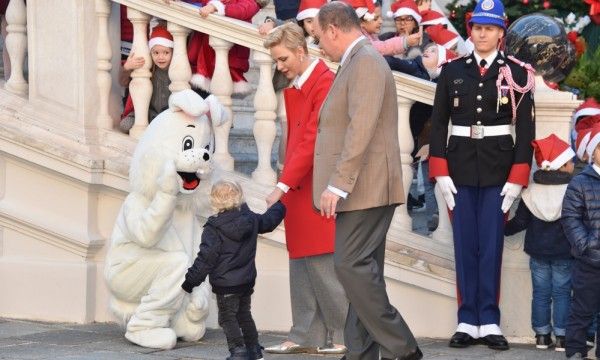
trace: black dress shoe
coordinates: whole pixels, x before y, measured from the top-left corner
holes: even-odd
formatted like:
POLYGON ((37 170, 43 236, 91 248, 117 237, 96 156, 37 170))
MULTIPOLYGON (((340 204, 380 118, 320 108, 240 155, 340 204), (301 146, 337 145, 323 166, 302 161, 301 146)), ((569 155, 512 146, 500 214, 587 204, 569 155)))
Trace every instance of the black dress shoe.
POLYGON ((423 358, 423 354, 418 346, 415 351, 412 353, 403 357, 397 359, 402 360, 419 360, 423 358))
POLYGON ((463 332, 455 332, 451 339, 450 338, 449 347, 458 348, 465 348, 473 344, 474 339, 468 334, 463 332))
POLYGON ((483 343, 489 347, 490 349, 501 350, 507 350, 509 349, 509 345, 506 339, 503 335, 487 335, 481 339, 483 343))

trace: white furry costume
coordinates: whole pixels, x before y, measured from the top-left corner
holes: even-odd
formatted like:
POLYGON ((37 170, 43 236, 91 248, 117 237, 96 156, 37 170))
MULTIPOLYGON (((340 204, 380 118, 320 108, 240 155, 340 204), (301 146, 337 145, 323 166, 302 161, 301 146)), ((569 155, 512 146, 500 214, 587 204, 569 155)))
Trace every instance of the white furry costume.
POLYGON ((124 202, 117 218, 111 239, 111 245, 106 260, 105 274, 109 288, 112 294, 111 309, 126 326, 126 338, 132 342, 145 347, 165 349, 174 348, 178 336, 187 341, 196 341, 204 335, 211 287, 205 282, 188 295, 181 288, 187 268, 191 265, 198 250, 201 238, 202 225, 197 216, 201 203, 208 204, 207 185, 201 185, 211 170, 211 157, 213 150, 213 134, 211 120, 216 127, 222 123, 226 114, 216 99, 211 95, 205 100, 189 89, 173 94, 169 100, 169 108, 152 121, 139 141, 133 156, 129 173, 131 190, 124 202))

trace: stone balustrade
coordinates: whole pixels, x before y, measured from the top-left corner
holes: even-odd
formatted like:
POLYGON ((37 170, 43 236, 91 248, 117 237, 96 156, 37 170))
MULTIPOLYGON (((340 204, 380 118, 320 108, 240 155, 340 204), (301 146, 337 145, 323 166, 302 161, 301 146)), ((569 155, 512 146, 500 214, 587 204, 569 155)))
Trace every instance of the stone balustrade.
POLYGON ((19 95, 26 95, 28 90, 28 85, 24 75, 24 63, 27 47, 27 14, 25 0, 11 0, 8 5, 5 16, 6 16, 7 26, 6 48, 8 52, 11 66, 11 70, 10 77, 4 86, 6 90, 19 95))

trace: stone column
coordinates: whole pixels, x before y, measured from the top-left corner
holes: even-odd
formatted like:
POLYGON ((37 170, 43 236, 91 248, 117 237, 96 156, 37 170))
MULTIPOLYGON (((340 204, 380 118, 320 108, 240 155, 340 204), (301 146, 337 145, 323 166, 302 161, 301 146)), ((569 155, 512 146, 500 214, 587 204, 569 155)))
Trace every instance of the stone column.
POLYGON ((169 88, 171 92, 175 92, 190 88, 189 81, 192 75, 191 69, 187 54, 187 36, 190 31, 189 29, 177 24, 168 21, 167 28, 172 35, 174 40, 174 45, 173 54, 169 70, 169 77, 171 81, 169 88))
POLYGON ((280 174, 283 169, 283 164, 285 159, 287 143, 287 135, 288 131, 287 116, 284 98, 283 95, 283 89, 276 94, 278 103, 276 112, 278 118, 280 122, 281 130, 281 134, 279 144, 277 166, 277 170, 280 174))
POLYGON ((8 34, 6 38, 6 46, 9 55, 11 67, 11 73, 9 78, 5 85, 5 89, 13 93, 20 95, 25 95, 28 91, 28 84, 24 77, 23 68, 24 61, 27 48, 27 14, 25 2, 22 0, 11 0, 6 11, 7 30, 8 34))
POLYGON ((232 126, 233 116, 231 107, 232 103, 231 95, 233 90, 233 84, 229 70, 228 57, 228 53, 233 44, 210 35, 209 43, 215 52, 215 67, 212 78, 210 87, 211 93, 217 97, 229 113, 229 120, 220 126, 214 127, 215 139, 215 152, 214 154, 215 162, 220 165, 222 169, 230 171, 234 170, 234 158, 229 154, 228 143, 230 130, 232 126))
POLYGON ((265 184, 276 184, 276 173, 271 166, 271 156, 273 144, 276 136, 276 127, 275 123, 277 106, 277 98, 275 94, 272 82, 272 67, 273 61, 269 54, 253 51, 253 60, 258 64, 260 71, 258 86, 255 96, 254 102, 255 112, 255 121, 253 131, 256 142, 258 153, 258 164, 256 169, 252 174, 253 180, 265 184))
POLYGON ((130 93, 135 109, 135 122, 133 126, 130 130, 130 135, 135 138, 140 138, 148 123, 149 106, 152 94, 151 71, 152 61, 148 46, 148 23, 151 16, 132 8, 128 8, 127 13, 128 19, 132 22, 134 33, 132 48, 133 56, 141 56, 145 58, 145 63, 141 68, 134 70, 131 74, 132 79, 129 86, 130 93))
POLYGON ((109 101, 112 82, 111 72, 112 66, 111 62, 112 54, 111 46, 109 41, 108 28, 108 18, 110 14, 111 6, 111 1, 107 0, 96 0, 96 13, 98 21, 97 63, 98 102, 99 106, 97 118, 99 126, 108 129, 113 128, 113 120, 109 114, 109 101))
MULTIPOLYGON (((403 185, 405 196, 407 199, 409 192, 413 177, 412 163, 413 161, 411 154, 414 147, 414 143, 411 132, 409 119, 410 115, 410 109, 415 100, 412 100, 398 96, 398 137, 401 155, 402 170, 403 178, 403 185)), ((407 231, 412 231, 412 219, 408 213, 406 203, 405 204, 397 208, 393 219, 400 224, 400 228, 407 231)))

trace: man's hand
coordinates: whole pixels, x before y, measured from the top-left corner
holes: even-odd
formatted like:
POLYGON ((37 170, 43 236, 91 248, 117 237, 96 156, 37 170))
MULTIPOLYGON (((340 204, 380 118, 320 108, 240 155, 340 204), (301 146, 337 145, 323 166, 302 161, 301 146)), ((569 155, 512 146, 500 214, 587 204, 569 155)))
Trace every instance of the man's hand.
POLYGON ((325 216, 328 218, 335 217, 336 211, 337 202, 339 201, 340 197, 327 189, 321 194, 320 202, 321 216, 325 216))
POLYGON ((210 14, 217 12, 217 11, 216 7, 212 4, 208 4, 200 8, 199 12, 201 17, 206 18, 210 14))
POLYGON ((458 194, 456 188, 452 180, 449 176, 436 176, 435 179, 442 193, 446 203, 449 210, 453 210, 455 203, 454 194, 458 194))
POLYGON ((275 187, 273 191, 266 197, 267 207, 270 207, 278 201, 280 200, 284 193, 280 188, 276 187, 275 187))
POLYGON ((504 186, 500 194, 500 195, 504 197, 501 207, 503 213, 506 213, 511 207, 513 203, 520 194, 523 186, 513 183, 507 182, 504 186))

